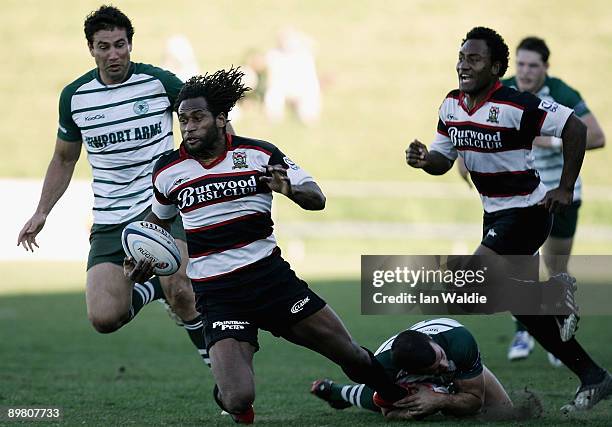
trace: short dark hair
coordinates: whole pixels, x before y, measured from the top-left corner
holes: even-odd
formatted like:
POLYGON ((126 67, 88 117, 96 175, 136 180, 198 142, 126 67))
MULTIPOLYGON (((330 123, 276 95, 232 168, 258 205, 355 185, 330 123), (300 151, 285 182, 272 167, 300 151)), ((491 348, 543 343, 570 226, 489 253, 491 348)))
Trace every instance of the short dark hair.
POLYGON ((103 5, 97 10, 90 13, 86 18, 84 24, 84 30, 86 38, 89 44, 93 44, 93 37, 95 33, 101 30, 112 30, 116 28, 125 29, 128 41, 131 45, 134 32, 134 29, 129 18, 116 7, 108 5, 103 5))
POLYGON ((243 97, 245 92, 252 90, 242 84, 242 78, 244 74, 239 67, 236 68, 232 67, 228 70, 220 70, 211 75, 207 73, 203 76, 199 75, 191 78, 184 84, 179 93, 174 106, 176 111, 183 100, 201 97, 205 98, 208 104, 208 108, 215 117, 222 112, 227 115, 239 99, 243 97))
POLYGON ((548 47, 543 39, 537 37, 531 36, 532 37, 527 37, 522 40, 517 47, 517 51, 522 49, 532 51, 540 54, 543 62, 547 63, 550 55, 550 51, 548 47))
POLYGON ((392 343, 391 352, 392 361, 396 366, 409 371, 414 370, 419 371, 430 367, 436 362, 436 354, 431 344, 432 340, 428 335, 421 332, 410 330, 406 330, 398 335, 392 343))
POLYGON ((509 49, 502 36, 492 29, 484 27, 475 27, 468 32, 462 42, 462 46, 467 40, 476 39, 485 41, 490 52, 492 63, 496 62, 500 62, 500 69, 498 77, 501 78, 507 70, 509 61, 509 49))

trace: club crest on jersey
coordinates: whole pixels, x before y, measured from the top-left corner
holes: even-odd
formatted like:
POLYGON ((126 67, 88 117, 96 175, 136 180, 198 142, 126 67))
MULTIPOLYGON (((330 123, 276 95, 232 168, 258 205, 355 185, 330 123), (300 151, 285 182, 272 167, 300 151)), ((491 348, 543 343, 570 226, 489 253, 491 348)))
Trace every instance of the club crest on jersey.
POLYGON ((136 114, 141 115, 146 114, 149 110, 149 105, 147 101, 145 100, 139 100, 134 103, 133 110, 136 114))
POLYGON ((233 169, 237 169, 248 168, 247 161, 247 156, 246 152, 238 152, 234 151, 232 154, 233 166, 232 170, 233 169))
POLYGON ((491 106, 489 110, 489 115, 486 121, 488 122, 495 123, 499 123, 498 119, 500 110, 500 108, 496 106, 491 106))

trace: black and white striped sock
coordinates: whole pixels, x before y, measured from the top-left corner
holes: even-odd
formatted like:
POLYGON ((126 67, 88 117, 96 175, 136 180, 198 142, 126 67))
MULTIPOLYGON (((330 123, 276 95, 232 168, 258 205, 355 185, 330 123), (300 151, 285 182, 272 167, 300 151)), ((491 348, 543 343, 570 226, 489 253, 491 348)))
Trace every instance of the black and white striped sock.
POLYGON ((144 283, 135 283, 132 294, 132 306, 130 307, 129 316, 130 320, 135 317, 138 312, 147 304, 153 301, 164 297, 160 282, 158 277, 154 277, 144 283))
POLYGON ((210 362, 204 338, 203 322, 201 316, 197 316, 195 319, 188 321, 183 321, 183 325, 189 336, 192 342, 198 350, 198 352, 208 367, 210 367, 210 362))

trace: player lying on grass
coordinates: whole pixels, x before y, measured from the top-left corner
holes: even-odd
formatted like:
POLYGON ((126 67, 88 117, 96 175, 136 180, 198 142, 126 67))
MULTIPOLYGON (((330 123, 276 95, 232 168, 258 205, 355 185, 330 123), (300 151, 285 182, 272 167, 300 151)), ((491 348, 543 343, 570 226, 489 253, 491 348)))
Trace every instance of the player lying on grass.
POLYGON ((487 419, 513 419, 538 416, 542 409, 533 395, 530 399, 531 408, 515 408, 504 388, 491 371, 483 365, 477 343, 471 333, 457 321, 447 318, 440 318, 420 322, 385 341, 375 353, 376 359, 384 366, 387 377, 409 391, 409 395, 389 408, 378 408, 376 392, 362 384, 337 384, 328 379, 317 380, 312 384, 311 393, 329 403, 332 408, 343 409, 352 406, 382 413, 388 419, 418 419, 440 412, 446 415, 461 416, 477 416, 487 419))

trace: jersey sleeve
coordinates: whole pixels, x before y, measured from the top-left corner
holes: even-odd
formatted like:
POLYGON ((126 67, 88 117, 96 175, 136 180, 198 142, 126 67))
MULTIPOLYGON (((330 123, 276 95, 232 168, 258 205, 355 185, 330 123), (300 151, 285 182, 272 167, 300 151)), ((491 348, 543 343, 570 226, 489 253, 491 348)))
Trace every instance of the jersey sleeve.
POLYGON ((74 121, 72 116, 71 101, 74 90, 68 86, 61 93, 59 101, 59 119, 57 137, 68 142, 79 142, 83 139, 80 130, 74 121))
POLYGON ((306 182, 313 182, 314 180, 311 175, 295 163, 275 146, 267 164, 272 165, 280 165, 287 170, 287 175, 292 185, 300 185, 306 182))
POLYGON ((152 200, 152 211, 159 219, 169 219, 175 217, 178 213, 177 207, 167 196, 165 189, 167 189, 169 184, 162 174, 159 173, 167 161, 166 161, 165 156, 163 156, 155 162, 152 178, 154 196, 152 200))
POLYGON ((397 378, 396 378, 400 370, 396 367, 394 365, 392 361, 391 354, 391 349, 386 350, 381 352, 375 355, 376 360, 380 363, 384 370, 387 376, 391 381, 395 382, 397 378))
POLYGON ((448 129, 446 125, 440 116, 438 120, 437 130, 434 139, 433 143, 430 145, 429 150, 438 152, 453 161, 458 157, 458 153, 449 136, 448 129))
POLYGON ((561 80, 558 80, 558 87, 556 91, 557 93, 553 96, 559 103, 572 109, 579 118, 591 112, 582 98, 579 92, 571 87, 561 80))
POLYGON ((520 94, 525 98, 523 100, 525 107, 521 120, 520 127, 520 131, 523 136, 532 138, 539 135, 546 136, 552 136, 560 138, 566 122, 573 112, 573 110, 558 103, 552 101, 542 100, 534 95, 524 92, 520 94))
POLYGON ((479 375, 483 372, 483 367, 479 349, 475 339, 471 333, 464 327, 452 329, 452 354, 450 355, 456 366, 458 372, 455 378, 460 380, 473 378, 479 375))
POLYGON ((167 70, 147 64, 139 64, 141 68, 139 71, 153 76, 160 80, 173 107, 180 91, 184 84, 175 74, 167 70))

